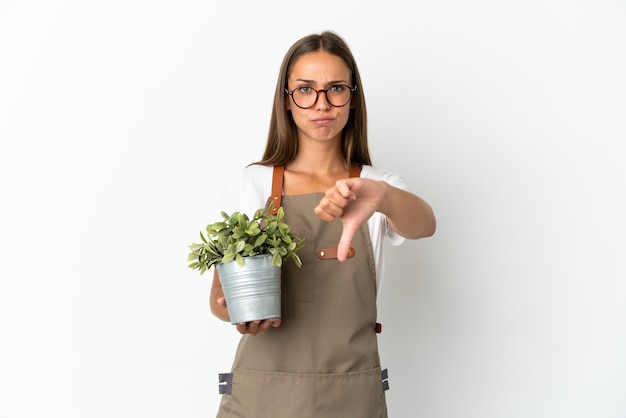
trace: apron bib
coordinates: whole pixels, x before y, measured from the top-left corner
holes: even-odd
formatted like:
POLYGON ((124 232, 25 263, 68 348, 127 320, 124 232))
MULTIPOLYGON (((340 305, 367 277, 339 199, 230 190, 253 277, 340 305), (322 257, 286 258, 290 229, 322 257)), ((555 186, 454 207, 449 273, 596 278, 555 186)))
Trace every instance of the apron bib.
MULTIPOLYGON (((255 336, 243 335, 239 344, 232 369, 230 394, 223 396, 217 417, 268 418, 386 418, 387 414, 376 336, 376 288, 375 265, 367 224, 363 225, 354 237, 349 257, 343 264, 336 259, 336 248, 342 232, 342 224, 339 218, 328 224, 312 212, 324 195, 319 193, 281 197, 286 221, 298 236, 305 239, 305 246, 298 252, 303 264, 300 269, 289 259, 283 264, 281 297, 282 325, 255 336)), ((278 180, 282 186, 282 172, 278 170, 278 180)))

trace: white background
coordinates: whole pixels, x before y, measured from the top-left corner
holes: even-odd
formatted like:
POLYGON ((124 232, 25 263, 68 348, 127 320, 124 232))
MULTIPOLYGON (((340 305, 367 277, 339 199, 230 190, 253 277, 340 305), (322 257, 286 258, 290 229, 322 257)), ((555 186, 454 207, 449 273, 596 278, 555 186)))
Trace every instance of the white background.
POLYGON ((3 0, 0 6, 0 279, 0 416, 8 418, 45 417, 210 417, 218 407, 217 373, 229 370, 238 335, 231 326, 212 317, 207 306, 210 277, 186 268, 187 247, 220 211, 219 189, 229 181, 228 173, 260 158, 265 143, 275 82, 283 55, 296 38, 331 28, 347 39, 360 67, 370 115, 370 145, 375 165, 398 172, 433 206, 439 222, 436 236, 389 249, 387 274, 379 299, 381 359, 390 372, 389 408, 391 417, 462 418, 622 418, 626 416, 626 178, 624 142, 626 138, 626 4, 621 1, 418 1, 218 2, 194 0, 29 1, 3 0))

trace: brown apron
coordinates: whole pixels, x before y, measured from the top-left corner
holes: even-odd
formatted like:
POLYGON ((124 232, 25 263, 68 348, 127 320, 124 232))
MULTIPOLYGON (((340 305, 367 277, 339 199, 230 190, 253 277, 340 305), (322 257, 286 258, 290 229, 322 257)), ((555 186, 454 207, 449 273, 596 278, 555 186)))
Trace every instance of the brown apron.
MULTIPOLYGON (((367 224, 362 226, 353 239, 350 257, 343 263, 336 260, 336 248, 342 232, 342 223, 338 218, 330 224, 318 218, 313 210, 323 196, 322 193, 281 196, 286 220, 297 235, 305 239, 305 247, 298 253, 304 265, 299 269, 290 259, 282 267, 282 325, 255 336, 243 335, 239 344, 231 373, 223 375, 226 389, 217 417, 272 418, 387 418, 385 398, 386 373, 381 374, 376 335, 376 287, 375 264, 367 224)), ((276 182, 282 186, 282 169, 274 172, 276 182)))

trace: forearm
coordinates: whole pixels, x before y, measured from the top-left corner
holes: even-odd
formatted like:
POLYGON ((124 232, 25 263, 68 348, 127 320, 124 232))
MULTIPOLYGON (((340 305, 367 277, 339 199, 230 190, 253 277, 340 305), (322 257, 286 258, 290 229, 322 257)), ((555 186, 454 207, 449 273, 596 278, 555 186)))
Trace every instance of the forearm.
POLYGON ((379 206, 378 211, 385 214, 392 229, 405 238, 414 239, 428 237, 434 234, 436 227, 436 220, 432 209, 429 204, 415 194, 409 192, 395 187, 383 182, 385 186, 385 194, 379 206))
POLYGON ((224 321, 230 321, 229 313, 226 307, 219 304, 218 301, 219 299, 224 297, 224 295, 218 273, 217 274, 217 269, 214 268, 214 275, 209 300, 210 304, 210 308, 213 315, 220 319, 224 321))

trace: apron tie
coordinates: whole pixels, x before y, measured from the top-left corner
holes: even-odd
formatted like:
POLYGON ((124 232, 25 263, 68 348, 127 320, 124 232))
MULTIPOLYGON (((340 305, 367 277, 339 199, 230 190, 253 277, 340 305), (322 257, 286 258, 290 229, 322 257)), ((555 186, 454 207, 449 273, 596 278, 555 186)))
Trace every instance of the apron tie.
POLYGON ((220 373, 218 376, 219 384, 218 389, 219 387, 219 394, 222 395, 231 395, 232 393, 233 373, 220 373))
POLYGON ((382 388, 383 392, 389 390, 388 373, 388 369, 383 369, 381 372, 382 384, 382 388))

